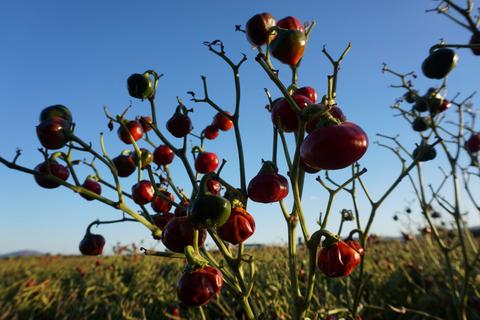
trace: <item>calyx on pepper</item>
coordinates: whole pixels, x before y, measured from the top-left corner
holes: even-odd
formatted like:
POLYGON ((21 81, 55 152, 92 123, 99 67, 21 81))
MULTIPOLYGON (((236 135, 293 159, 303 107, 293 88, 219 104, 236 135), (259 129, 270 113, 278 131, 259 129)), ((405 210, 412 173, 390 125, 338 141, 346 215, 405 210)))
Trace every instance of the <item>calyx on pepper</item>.
POLYGON ((231 211, 231 204, 227 199, 209 192, 207 188, 207 181, 215 176, 215 174, 206 174, 201 179, 199 192, 196 197, 191 203, 188 209, 188 214, 190 217, 192 224, 196 227, 208 228, 222 226, 229 218, 231 211))
POLYGON ((232 208, 236 206, 235 203, 241 203, 238 206, 244 207, 248 200, 248 196, 241 191, 241 189, 237 188, 231 188, 227 187, 227 189, 224 194, 223 197, 228 200, 232 204, 232 208))
POLYGON ((303 109, 300 116, 302 120, 306 123, 311 120, 315 119, 316 124, 315 128, 341 124, 342 122, 341 120, 335 117, 331 114, 330 110, 333 105, 323 103, 323 98, 322 103, 310 105, 303 109))
POLYGON ((195 251, 194 247, 190 245, 189 245, 184 248, 184 253, 186 257, 187 262, 188 262, 186 266, 185 267, 184 272, 190 272, 208 265, 208 261, 195 251))
POLYGON ((339 241, 340 241, 340 239, 339 235, 337 235, 333 234, 326 230, 323 231, 323 236, 325 236, 325 238, 322 243, 323 248, 324 247, 328 247, 331 246, 339 241))
POLYGON ((436 151, 433 145, 429 145, 429 144, 423 141, 422 142, 422 143, 415 148, 412 154, 413 159, 418 161, 419 162, 423 162, 433 160, 436 156, 436 151))

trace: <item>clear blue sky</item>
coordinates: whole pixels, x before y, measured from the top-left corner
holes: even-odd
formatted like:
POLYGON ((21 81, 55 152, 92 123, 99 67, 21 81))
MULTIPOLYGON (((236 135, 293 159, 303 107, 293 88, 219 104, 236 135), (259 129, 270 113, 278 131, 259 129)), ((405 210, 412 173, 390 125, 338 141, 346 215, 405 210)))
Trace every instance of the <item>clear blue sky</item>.
MULTIPOLYGON (((41 161, 35 130, 40 110, 46 106, 59 103, 67 105, 73 112, 78 134, 98 146, 98 133, 108 131, 102 108, 107 105, 113 113, 119 113, 131 100, 126 89, 126 79, 130 74, 151 68, 165 74, 159 85, 157 102, 160 122, 164 124, 173 112, 177 95, 188 101, 187 91, 194 90, 201 96, 201 74, 208 77, 211 96, 221 105, 231 109, 233 105, 233 83, 229 69, 202 45, 203 41, 222 39, 229 54, 237 59, 243 51, 250 58, 241 70, 243 92, 241 121, 247 160, 247 177, 251 178, 258 170, 261 158, 269 159, 271 152, 271 123, 264 107, 266 102, 263 92, 264 86, 278 94, 273 85, 253 59, 255 54, 243 35, 234 31, 234 24, 243 24, 254 14, 267 11, 280 18, 291 14, 303 20, 317 20, 317 26, 314 30, 302 64, 299 84, 313 86, 323 95, 326 88, 326 75, 332 69, 320 51, 324 43, 334 56, 339 55, 349 41, 354 45, 343 65, 338 84, 338 101, 349 119, 361 125, 373 141, 375 133, 402 134, 409 146, 414 146, 408 126, 392 116, 389 106, 401 92, 387 88, 393 78, 380 74, 381 63, 386 62, 398 71, 420 71, 420 66, 430 47, 441 38, 453 43, 465 43, 469 38, 467 32, 438 15, 424 13, 436 3, 429 1, 302 1, 300 5, 282 1, 176 1, 172 2, 144 1, 135 3, 130 1, 10 1, 0 3, 0 43, 2 50, 0 64, 0 143, 2 156, 12 158, 18 146, 24 152, 18 163, 32 168, 41 161)), ((96 218, 115 219, 121 213, 99 203, 88 202, 64 188, 49 190, 38 187, 31 176, 0 166, 0 192, 2 203, 0 214, 0 253, 29 248, 46 252, 75 253, 88 223, 96 218)), ((373 195, 379 195, 383 188, 397 175, 398 163, 392 155, 374 144, 360 163, 369 169, 366 180, 373 195)), ((257 222, 257 231, 250 242, 281 242, 286 240, 286 229, 278 205, 260 205, 252 203, 249 208, 257 222)), ((478 60, 468 50, 460 51, 460 63, 450 78, 450 96, 459 91, 469 93, 478 88, 478 60)), ((408 200, 414 197, 405 183, 379 212, 373 231, 385 235, 398 235, 401 227, 390 219, 395 211, 404 209, 408 200)), ((146 241, 147 246, 155 243, 145 228, 131 224, 101 226, 97 231, 107 237, 107 249, 119 240, 123 243, 146 241)), ((306 185, 305 207, 311 228, 326 203, 326 194, 311 176, 306 185)), ((234 135, 230 131, 207 145, 208 149, 217 150, 220 157, 231 159, 225 169, 226 177, 235 183, 236 158, 233 147, 234 135)), ((196 133, 210 122, 214 112, 207 105, 192 105, 195 109, 193 116, 196 133)), ((107 135, 108 150, 114 154, 125 148, 113 132, 107 135)), ((134 100, 130 116, 148 113, 147 103, 134 100)), ((330 226, 338 227, 337 211, 351 204, 340 196, 330 226)), ((437 83, 420 77, 417 82, 422 91, 437 83)), ((280 65, 281 73, 288 80, 288 69, 280 65)), ((179 184, 187 185, 184 175, 178 174, 179 184)), ((91 172, 86 169, 78 171, 81 178, 91 172)), ((362 216, 365 222, 368 207, 363 205, 362 216)), ((134 180, 127 179, 125 185, 127 191, 134 180)), ((172 170, 178 173, 179 166, 173 165, 172 170)))

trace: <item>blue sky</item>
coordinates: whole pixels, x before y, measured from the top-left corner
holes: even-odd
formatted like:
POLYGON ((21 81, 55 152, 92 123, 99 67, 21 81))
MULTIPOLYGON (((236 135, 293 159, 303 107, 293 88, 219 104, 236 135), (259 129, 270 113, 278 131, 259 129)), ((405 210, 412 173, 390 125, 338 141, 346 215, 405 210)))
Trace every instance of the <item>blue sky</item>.
MULTIPOLYGON (((109 131, 102 109, 106 104, 112 113, 118 113, 131 102, 133 107, 129 114, 133 117, 149 112, 148 103, 130 99, 126 87, 126 79, 130 74, 150 69, 166 74, 160 81, 157 97, 159 120, 163 125, 176 107, 176 95, 188 101, 187 91, 193 90, 202 96, 200 75, 207 75, 211 97, 228 110, 233 108, 233 83, 229 68, 202 45, 203 41, 222 39, 229 55, 238 60, 244 52, 249 58, 242 68, 242 124, 247 163, 247 177, 251 178, 258 171, 261 159, 269 159, 271 152, 271 125, 269 115, 263 108, 266 102, 262 88, 268 87, 275 96, 279 93, 254 60, 255 52, 242 34, 234 32, 234 24, 243 24, 255 13, 270 11, 277 19, 290 15, 317 22, 304 58, 298 84, 314 86, 321 96, 326 91, 326 75, 332 69, 320 51, 324 44, 334 57, 340 54, 349 41, 353 46, 343 65, 338 84, 338 102, 349 119, 363 127, 373 143, 375 133, 395 134, 400 133, 409 147, 414 145, 408 125, 393 117, 389 106, 402 92, 387 87, 394 79, 380 73, 382 61, 398 71, 415 71, 420 74, 420 66, 430 47, 442 38, 452 43, 466 43, 470 36, 466 31, 437 15, 424 13, 436 3, 430 1, 303 1, 301 6, 285 1, 242 1, 163 2, 146 0, 140 4, 129 1, 13 1, 0 3, 0 38, 2 50, 0 65, 0 117, 3 121, 0 130, 1 156, 12 158, 18 146, 24 152, 18 163, 32 168, 41 161, 35 130, 40 110, 49 105, 60 103, 68 106, 73 112, 78 135, 98 146, 98 133, 109 131)), ((0 171, 0 191, 2 202, 0 213, 0 253, 26 248, 52 252, 75 253, 88 223, 96 219, 115 219, 120 213, 99 203, 87 202, 67 189, 46 190, 38 187, 31 176, 1 166, 0 171)), ((361 164, 370 169, 365 178, 373 195, 379 195, 397 174, 399 166, 394 157, 386 151, 372 144, 361 164)), ((278 205, 261 205, 252 203, 249 208, 257 222, 257 231, 250 242, 282 242, 286 240, 286 229, 278 205)), ((413 195, 407 185, 403 183, 379 213, 372 231, 386 235, 398 235, 401 227, 390 219, 395 211, 404 209, 413 195)), ((449 78, 449 95, 461 91, 467 94, 477 89, 477 59, 467 50, 462 50, 458 67, 449 78)), ((97 231, 107 238, 107 248, 119 241, 123 243, 144 241, 148 245, 155 245, 146 228, 131 224, 101 226, 97 231)), ((326 194, 311 176, 305 188, 305 208, 311 229, 320 211, 325 210, 326 194)), ((238 179, 235 173, 236 160, 233 131, 206 145, 209 150, 217 150, 220 157, 231 159, 225 169, 226 178, 235 183, 238 179)), ((196 110, 192 116, 197 134, 208 124, 215 113, 207 105, 187 104, 196 110)), ((125 148, 113 132, 106 136, 109 153, 114 154, 125 148)), ((338 210, 351 206, 346 197, 340 197, 330 223, 334 231, 338 225, 338 210)), ((436 83, 420 76, 416 82, 423 92, 436 83)), ((176 163, 172 168, 181 186, 188 184, 176 163)), ((284 80, 288 81, 289 73, 287 67, 277 64, 284 80)), ((368 206, 363 205, 361 215, 364 222, 368 213, 368 206)), ((125 179, 125 189, 129 189, 134 179, 125 179)), ((81 177, 91 173, 86 169, 78 170, 81 177)))

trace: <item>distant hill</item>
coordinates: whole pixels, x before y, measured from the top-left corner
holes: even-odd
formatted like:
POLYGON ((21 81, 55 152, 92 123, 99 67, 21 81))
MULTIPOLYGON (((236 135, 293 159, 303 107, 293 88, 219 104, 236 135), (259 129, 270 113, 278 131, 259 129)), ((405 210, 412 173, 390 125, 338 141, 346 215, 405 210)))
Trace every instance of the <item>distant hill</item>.
POLYGON ((16 251, 4 254, 0 254, 0 259, 14 257, 36 256, 40 256, 45 255, 44 253, 32 250, 18 250, 20 251, 16 251))
POLYGON ((477 227, 472 227, 469 229, 472 233, 474 236, 475 237, 480 237, 480 226, 475 226, 477 227))

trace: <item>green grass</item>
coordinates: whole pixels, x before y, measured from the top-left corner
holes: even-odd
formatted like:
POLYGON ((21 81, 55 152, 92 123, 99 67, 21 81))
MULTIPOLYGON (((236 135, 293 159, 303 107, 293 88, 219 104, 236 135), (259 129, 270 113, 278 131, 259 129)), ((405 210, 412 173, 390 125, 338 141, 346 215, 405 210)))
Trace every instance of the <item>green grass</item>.
MULTIPOLYGON (((58 256, 0 259, 0 319, 174 319, 168 312, 173 306, 181 309, 182 319, 198 319, 198 311, 180 306, 176 299, 175 282, 181 274, 184 264, 182 260, 133 255, 105 257, 62 257, 58 256)), ((441 255, 436 251, 427 238, 404 243, 395 241, 373 243, 368 249, 366 259, 366 274, 369 279, 363 300, 362 319, 428 319, 420 312, 425 312, 443 319, 453 318, 453 311, 441 255), (404 307, 415 311, 402 314, 390 310, 389 305, 398 308, 404 307)), ((265 247, 247 251, 256 257, 256 267, 255 288, 252 295, 267 319, 288 319, 290 310, 288 270, 287 265, 286 248, 276 247, 265 247)), ((338 279, 329 279, 318 274, 313 303, 309 316, 313 319, 322 319, 328 312, 341 311, 351 305, 357 273, 355 271, 351 277, 338 279)), ((205 308, 208 319, 242 319, 239 303, 224 288, 222 294, 205 308)), ((306 248, 299 248, 299 265, 306 262, 306 248)), ((480 288, 480 277, 476 276, 471 288, 480 288)), ((461 262, 457 261, 454 273, 461 272, 461 262)), ((479 316, 470 311, 473 320, 479 316)), ((300 278, 302 289, 307 284, 300 278)), ((469 295, 479 295, 473 290, 469 295)))

